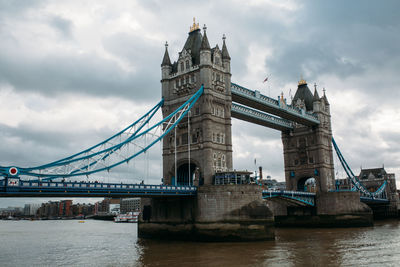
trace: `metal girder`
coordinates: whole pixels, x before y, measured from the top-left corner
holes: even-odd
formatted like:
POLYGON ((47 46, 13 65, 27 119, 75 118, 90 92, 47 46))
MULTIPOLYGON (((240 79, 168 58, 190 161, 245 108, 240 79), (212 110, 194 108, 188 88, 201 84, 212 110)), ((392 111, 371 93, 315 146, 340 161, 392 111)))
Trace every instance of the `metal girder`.
POLYGON ((290 105, 282 104, 277 100, 263 95, 258 91, 254 91, 243 87, 234 83, 231 83, 231 87, 232 101, 241 104, 257 109, 261 111, 269 113, 294 122, 308 126, 317 126, 320 122, 316 116, 301 109, 299 109, 290 105))
POLYGON ((247 107, 232 103, 231 112, 232 117, 253 123, 271 128, 282 131, 288 131, 293 129, 292 123, 290 121, 277 117, 255 110, 247 107))

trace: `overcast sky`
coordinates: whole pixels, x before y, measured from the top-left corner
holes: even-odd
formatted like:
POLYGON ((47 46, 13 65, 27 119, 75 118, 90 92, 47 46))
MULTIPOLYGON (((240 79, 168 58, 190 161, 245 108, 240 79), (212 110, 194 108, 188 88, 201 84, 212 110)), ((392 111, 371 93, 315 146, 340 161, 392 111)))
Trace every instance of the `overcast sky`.
MULTIPOLYGON (((79 151, 101 141, 121 129, 158 102, 161 96, 160 66, 164 50, 164 42, 168 41, 171 60, 175 60, 185 41, 194 16, 201 25, 206 24, 210 45, 222 44, 222 35, 227 34, 226 42, 231 57, 232 81, 275 98, 282 92, 290 99, 289 92, 294 93, 301 74, 311 87, 315 82, 321 96, 324 87, 331 106, 333 134, 345 157, 356 174, 361 169, 385 166, 386 170, 395 173, 400 180, 400 108, 399 104, 400 30, 399 1, 380 1, 280 1, 265 0, 233 1, 84 1, 14 1, 0 0, 0 165, 30 166, 49 162, 79 151), (269 73, 271 77, 267 83, 262 82, 269 73)), ((254 169, 254 157, 265 173, 278 180, 284 181, 282 146, 279 132, 233 119, 234 169, 254 169)), ((122 174, 110 180, 138 182, 144 177, 148 183, 160 183, 161 148, 157 146, 149 153, 150 167, 148 178, 140 163, 132 167, 129 175, 122 174)), ((0 199, 0 207, 34 202, 30 199, 0 199)), ((337 177, 345 177, 342 168, 336 163, 337 177)))

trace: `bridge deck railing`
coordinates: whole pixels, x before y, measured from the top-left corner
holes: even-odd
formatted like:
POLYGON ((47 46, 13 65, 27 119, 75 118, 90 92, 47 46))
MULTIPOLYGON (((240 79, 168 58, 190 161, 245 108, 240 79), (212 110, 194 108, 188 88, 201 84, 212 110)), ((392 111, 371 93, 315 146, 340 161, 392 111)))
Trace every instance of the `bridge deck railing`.
POLYGON ((289 129, 293 129, 293 127, 291 121, 290 121, 277 117, 264 113, 260 112, 256 110, 233 103, 232 104, 232 111, 240 112, 244 115, 250 116, 259 119, 267 121, 271 123, 277 124, 281 126, 285 127, 289 129))
POLYGON ((166 192, 164 193, 173 192, 178 192, 192 194, 197 192, 197 187, 193 186, 181 186, 159 185, 137 184, 104 183, 88 182, 45 182, 37 181, 21 180, 17 183, 12 185, 6 185, 6 181, 4 179, 0 181, 0 191, 2 191, 2 188, 7 191, 14 189, 14 191, 35 191, 42 190, 48 192, 57 192, 64 191, 68 192, 77 191, 88 191, 93 192, 108 191, 129 192, 127 191, 136 192, 166 192))
POLYGON ((241 95, 245 97, 249 97, 256 100, 261 100, 266 104, 278 109, 284 110, 297 116, 301 116, 306 118, 316 123, 319 123, 318 117, 314 114, 298 108, 286 104, 284 105, 280 105, 279 101, 277 100, 261 94, 260 95, 259 91, 254 91, 243 87, 237 84, 233 83, 231 83, 231 89, 232 93, 235 93, 241 95))

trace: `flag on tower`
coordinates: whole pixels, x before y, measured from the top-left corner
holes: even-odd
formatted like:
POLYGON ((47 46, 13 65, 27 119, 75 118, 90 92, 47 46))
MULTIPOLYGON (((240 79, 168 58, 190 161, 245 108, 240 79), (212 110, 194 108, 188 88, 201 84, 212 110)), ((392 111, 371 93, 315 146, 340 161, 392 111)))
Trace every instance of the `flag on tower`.
POLYGON ((267 82, 269 77, 268 75, 264 80, 263 83, 267 82))

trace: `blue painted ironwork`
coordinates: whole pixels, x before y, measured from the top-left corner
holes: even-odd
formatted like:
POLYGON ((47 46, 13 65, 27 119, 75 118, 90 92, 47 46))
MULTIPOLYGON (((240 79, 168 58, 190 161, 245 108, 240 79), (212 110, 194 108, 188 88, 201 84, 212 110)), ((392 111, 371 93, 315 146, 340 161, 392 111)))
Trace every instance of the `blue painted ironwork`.
POLYGON ((284 191, 275 191, 263 190, 262 193, 264 199, 277 198, 279 198, 286 199, 301 205, 311 206, 315 206, 315 195, 317 194, 310 192, 290 191, 282 190, 284 191))
POLYGON ((269 97, 262 94, 256 90, 254 91, 246 88, 234 83, 231 83, 231 88, 232 98, 236 98, 234 97, 237 96, 243 99, 246 99, 254 103, 254 102, 266 107, 272 114, 277 115, 283 117, 287 115, 297 122, 296 118, 301 119, 301 122, 306 123, 309 125, 317 125, 321 122, 318 119, 317 115, 287 104, 282 105, 278 100, 269 97))
MULTIPOLYGON (((24 176, 41 178, 44 180, 51 180, 57 178, 67 178, 77 176, 88 175, 102 171, 109 170, 124 163, 128 162, 139 155, 146 152, 148 149, 158 142, 174 128, 186 115, 203 93, 203 85, 201 88, 182 105, 162 120, 150 126, 150 121, 163 104, 163 99, 148 112, 138 120, 120 132, 100 143, 88 149, 63 159, 39 166, 27 168, 16 167, 18 175, 24 176), (161 127, 164 132, 153 140, 144 144, 138 152, 133 153, 128 150, 126 155, 121 155, 121 151, 141 138, 144 139, 147 135, 156 136, 151 132, 161 127), (110 160, 111 155, 116 162, 105 164, 106 160, 110 160)), ((4 166, 0 166, 0 176, 8 177, 14 175, 10 173, 10 167, 4 166)))
POLYGON ((359 180, 354 174, 353 172, 344 158, 342 154, 333 137, 332 138, 332 143, 343 168, 354 186, 351 191, 359 191, 361 195, 361 200, 366 200, 366 199, 370 200, 383 201, 389 201, 387 200, 386 189, 385 191, 387 184, 386 180, 375 192, 370 192, 359 180))
POLYGON ((269 127, 280 130, 293 130, 292 122, 281 118, 264 113, 238 104, 232 103, 231 111, 232 117, 237 117, 240 119, 253 122, 258 124, 265 125, 265 124, 269 127))
POLYGON ((197 193, 197 188, 193 186, 180 186, 158 185, 129 184, 84 182, 53 182, 45 181, 19 180, 13 184, 7 184, 7 179, 2 179, 0 182, 0 197, 42 197, 46 196, 65 197, 75 196, 80 197, 109 197, 113 196, 124 197, 143 197, 166 196, 195 196, 197 193))

